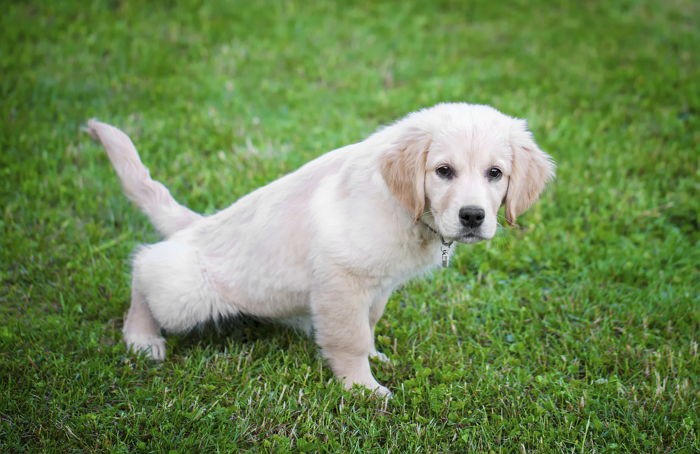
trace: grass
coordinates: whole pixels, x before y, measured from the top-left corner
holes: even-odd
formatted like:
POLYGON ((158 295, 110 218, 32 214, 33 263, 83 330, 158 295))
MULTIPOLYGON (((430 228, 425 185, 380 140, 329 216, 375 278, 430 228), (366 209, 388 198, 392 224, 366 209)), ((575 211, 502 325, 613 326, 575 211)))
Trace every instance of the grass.
POLYGON ((698 353, 700 275, 698 153, 700 138, 699 3, 688 0, 602 2, 223 2, 7 2, 0 17, 0 187, 2 215, 0 245, 0 451, 228 452, 235 450, 381 452, 698 452, 700 371, 698 353), (521 230, 506 229, 490 244, 462 246, 451 268, 413 282, 395 293, 378 328, 378 343, 394 364, 373 366, 378 379, 396 392, 389 402, 342 390, 309 340, 277 327, 240 322, 223 332, 169 339, 170 359, 160 365, 126 354, 119 335, 129 296, 129 253, 140 243, 158 240, 148 222, 124 198, 103 151, 78 130, 92 115, 128 130, 153 173, 186 205, 208 214, 328 150, 356 141, 407 112, 442 101, 486 103, 528 120, 540 145, 558 160, 558 178, 538 204, 520 220, 521 230))

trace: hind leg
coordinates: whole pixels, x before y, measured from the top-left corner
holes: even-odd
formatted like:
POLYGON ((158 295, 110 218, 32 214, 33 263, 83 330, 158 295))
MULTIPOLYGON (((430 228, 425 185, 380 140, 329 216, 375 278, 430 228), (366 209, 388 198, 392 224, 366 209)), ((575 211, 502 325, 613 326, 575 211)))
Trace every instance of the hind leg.
POLYGON ((132 351, 145 351, 152 359, 162 360, 165 356, 165 342, 160 335, 161 328, 168 333, 185 334, 194 328, 212 320, 216 320, 237 314, 239 310, 220 295, 208 265, 201 257, 197 249, 185 242, 169 240, 142 248, 135 254, 133 264, 132 305, 127 316, 124 331, 125 341, 132 351))
POLYGON ((142 352, 152 359, 159 361, 165 360, 165 340, 160 334, 160 328, 152 314, 143 296, 137 288, 135 282, 132 286, 132 294, 131 305, 124 322, 123 334, 127 349, 135 353, 142 352))

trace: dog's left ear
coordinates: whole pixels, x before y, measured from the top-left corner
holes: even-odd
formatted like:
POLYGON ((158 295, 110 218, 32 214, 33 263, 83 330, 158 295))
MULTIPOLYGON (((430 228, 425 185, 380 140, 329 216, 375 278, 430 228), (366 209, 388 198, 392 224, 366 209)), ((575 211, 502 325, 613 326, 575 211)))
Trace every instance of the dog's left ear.
POLYGON ((383 179, 392 193, 399 201, 413 216, 416 221, 420 218, 425 208, 425 169, 427 154, 431 141, 430 134, 417 128, 412 128, 403 133, 395 143, 385 150, 380 159, 380 168, 383 179))
POLYGON ((524 120, 514 120, 510 132, 510 144, 512 151, 512 167, 507 193, 504 200, 506 221, 514 226, 517 216, 524 212, 538 199, 546 184, 555 177, 555 165, 551 157, 537 146, 524 120))

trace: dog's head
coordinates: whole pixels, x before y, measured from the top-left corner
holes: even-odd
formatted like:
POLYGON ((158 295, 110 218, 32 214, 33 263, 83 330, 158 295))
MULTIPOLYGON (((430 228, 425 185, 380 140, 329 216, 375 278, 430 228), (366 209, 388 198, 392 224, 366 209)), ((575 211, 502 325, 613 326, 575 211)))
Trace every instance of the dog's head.
POLYGON ((392 142, 381 158, 381 173, 390 191, 415 219, 428 223, 446 239, 469 243, 492 238, 496 232, 498 209, 504 204, 506 221, 511 224, 537 200, 546 183, 554 177, 555 166, 551 158, 536 145, 524 121, 507 116, 488 106, 461 104, 442 104, 414 113, 389 128, 395 128, 392 142))

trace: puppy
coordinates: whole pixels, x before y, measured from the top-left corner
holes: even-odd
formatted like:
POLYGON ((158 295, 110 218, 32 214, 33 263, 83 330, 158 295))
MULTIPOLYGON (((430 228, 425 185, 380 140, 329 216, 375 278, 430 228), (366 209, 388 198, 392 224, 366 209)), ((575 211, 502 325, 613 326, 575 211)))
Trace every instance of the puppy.
POLYGON ((122 332, 128 348, 157 360, 165 359, 165 341, 160 332, 185 333, 203 322, 244 314, 287 324, 313 335, 330 367, 347 388, 357 383, 383 396, 390 392, 371 375, 370 357, 387 358, 375 349, 374 331, 392 291, 409 279, 439 265, 446 266, 456 243, 474 243, 494 237, 499 207, 505 206, 505 220, 510 224, 533 204, 554 174, 554 161, 535 144, 524 120, 513 119, 488 106, 455 103, 439 105, 413 113, 359 142, 330 152, 310 162, 294 172, 248 194, 223 211, 204 217, 177 203, 163 185, 151 179, 130 139, 122 131, 93 119, 88 122, 87 131, 103 144, 128 197, 146 214, 165 239, 159 243, 140 247, 134 255, 131 303, 122 332))

